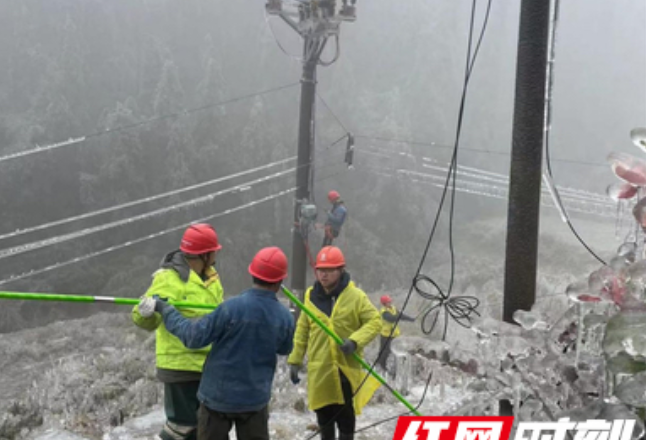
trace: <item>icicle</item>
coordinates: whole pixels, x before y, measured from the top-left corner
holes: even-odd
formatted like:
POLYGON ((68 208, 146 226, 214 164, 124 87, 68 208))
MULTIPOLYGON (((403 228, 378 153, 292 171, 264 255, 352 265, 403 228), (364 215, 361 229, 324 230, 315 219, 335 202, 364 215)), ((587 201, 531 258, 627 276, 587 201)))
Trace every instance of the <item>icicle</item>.
POLYGON ((620 238, 621 231, 623 224, 624 209, 624 205, 621 201, 617 201, 616 210, 615 233, 615 239, 619 240, 620 238))
POLYGON ((411 364, 409 354, 405 353, 406 354, 397 354, 395 357, 395 372, 396 388, 404 395, 409 394, 410 388, 411 364))
POLYGON ((512 377, 513 396, 513 413, 519 415, 520 409, 522 382, 519 374, 515 373, 512 377))
POLYGON ((579 372, 579 365, 580 357, 582 349, 583 341, 583 315, 582 317, 583 312, 581 302, 576 304, 578 314, 577 319, 577 336, 576 340, 575 361, 575 369, 579 372))

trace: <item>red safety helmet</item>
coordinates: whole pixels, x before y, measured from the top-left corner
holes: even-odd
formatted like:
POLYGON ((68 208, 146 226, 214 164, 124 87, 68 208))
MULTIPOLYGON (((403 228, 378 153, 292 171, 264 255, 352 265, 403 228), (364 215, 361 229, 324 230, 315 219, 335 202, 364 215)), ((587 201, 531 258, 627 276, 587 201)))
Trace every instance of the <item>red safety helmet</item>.
POLYGON ((195 224, 188 227, 181 240, 180 249, 184 253, 192 255, 198 255, 219 250, 223 247, 219 243, 217 234, 214 228, 208 224, 195 224))
POLYGON ((342 251, 338 247, 332 246, 326 246, 321 249, 317 256, 315 269, 328 268, 335 268, 344 267, 346 263, 342 251))
POLYGON ((287 278, 288 264, 287 257, 281 249, 277 247, 268 247, 260 250, 254 257, 248 268, 249 273, 254 277, 269 283, 277 283, 287 278))
POLYGON ((340 194, 337 191, 333 190, 328 193, 328 199, 332 204, 340 198, 340 194))
POLYGON ((392 298, 388 295, 382 295, 380 301, 382 305, 385 305, 392 302, 392 298))

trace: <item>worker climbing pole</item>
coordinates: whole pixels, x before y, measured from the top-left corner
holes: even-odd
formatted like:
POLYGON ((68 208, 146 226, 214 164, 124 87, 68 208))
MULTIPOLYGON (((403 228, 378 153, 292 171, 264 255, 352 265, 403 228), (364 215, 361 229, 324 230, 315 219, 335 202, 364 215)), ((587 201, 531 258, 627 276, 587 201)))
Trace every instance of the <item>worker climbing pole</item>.
POLYGON ((325 231, 325 234, 322 247, 332 245, 334 239, 338 237, 347 215, 347 210, 341 198, 340 194, 337 191, 333 190, 328 193, 328 200, 332 205, 331 209, 327 211, 327 219, 324 227, 325 231))
MULTIPOLYGON (((353 1, 349 6, 345 0, 338 11, 335 0, 299 2, 296 11, 286 11, 287 4, 279 0, 267 0, 266 9, 268 14, 278 16, 303 38, 304 43, 302 60, 303 70, 301 81, 301 94, 296 181, 297 186, 294 211, 294 222, 299 227, 294 227, 292 236, 291 275, 291 287, 302 301, 306 284, 306 277, 309 243, 308 238, 310 230, 311 208, 312 177, 314 153, 312 132, 314 124, 313 118, 316 92, 316 69, 318 65, 329 66, 339 58, 339 29, 342 21, 354 21, 356 17, 356 8, 353 1), (335 52, 332 59, 327 62, 320 59, 330 37, 335 39, 335 52), (305 220, 306 225, 301 225, 301 220, 305 220), (291 17, 298 17, 297 21, 291 17)), ((300 313, 295 309, 295 314, 300 313)))

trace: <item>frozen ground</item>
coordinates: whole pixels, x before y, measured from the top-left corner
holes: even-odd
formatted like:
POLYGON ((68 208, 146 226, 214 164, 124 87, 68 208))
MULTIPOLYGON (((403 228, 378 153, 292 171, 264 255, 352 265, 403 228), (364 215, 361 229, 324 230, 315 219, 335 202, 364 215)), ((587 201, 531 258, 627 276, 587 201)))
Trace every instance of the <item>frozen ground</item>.
MULTIPOLYGON (((314 434, 315 424, 314 414, 296 411, 290 408, 272 410, 270 418, 270 433, 272 439, 305 439, 314 434)), ((148 414, 131 420, 103 435, 102 440, 153 440, 164 420, 163 409, 158 407, 148 414)), ((401 404, 387 403, 369 405, 358 420, 358 429, 382 421, 406 410, 401 404)), ((464 396, 461 390, 446 386, 444 399, 440 400, 437 395, 425 399, 428 403, 421 408, 425 414, 437 414, 450 411, 451 407, 460 402, 464 396)), ((395 427, 396 421, 391 421, 357 434, 357 440, 390 440, 395 427)), ((68 432, 60 430, 50 429, 35 436, 33 440, 90 440, 90 438, 78 436, 68 432)), ((421 397, 424 387, 415 387, 409 396, 410 401, 416 403, 421 397)), ((234 429, 231 433, 231 440, 236 440, 234 429)))
MULTIPOLYGON (((0 440, 137 440, 152 439, 162 422, 161 388, 154 378, 153 341, 149 334, 136 329, 130 324, 128 313, 116 315, 100 314, 88 319, 62 322, 42 328, 0 335, 0 440)), ((505 221, 501 218, 475 222, 456 231, 458 272, 455 294, 473 294, 481 300, 481 314, 497 318, 500 314, 503 284, 505 221)), ((541 219, 541 236, 537 301, 545 305, 545 310, 558 309, 565 300, 565 286, 596 268, 596 262, 582 249, 556 215, 548 214, 541 219)), ((307 410, 303 385, 294 388, 288 380, 286 367, 282 358, 276 378, 270 425, 275 439, 307 439, 313 432, 316 417, 307 410)), ((453 368, 438 368, 435 372, 419 412, 431 415, 452 414, 471 397, 467 387, 471 379, 453 368)), ((612 220, 574 217, 578 231, 592 247, 603 255, 608 255, 617 248, 612 220)), ((382 388, 358 420, 358 429, 404 412, 406 408, 382 388)), ((474 332, 451 325, 447 342, 466 352, 475 353, 477 344, 474 332)), ((394 420, 359 433, 357 439, 391 439, 395 424, 394 420)), ((428 371, 417 369, 411 378, 409 399, 414 406, 420 400, 428 371)), ((441 279, 448 270, 444 247, 439 246, 432 259, 434 264, 427 271, 441 279)), ((438 331, 426 337, 416 323, 403 325, 403 334, 434 340, 439 338, 438 331)), ((387 293, 393 295, 397 304, 403 303, 406 291, 403 287, 385 292, 370 292, 376 304, 380 294, 387 293)), ((413 297, 409 313, 424 305, 419 297, 413 297)), ((374 343, 365 354, 368 361, 374 360, 377 347, 374 343)))

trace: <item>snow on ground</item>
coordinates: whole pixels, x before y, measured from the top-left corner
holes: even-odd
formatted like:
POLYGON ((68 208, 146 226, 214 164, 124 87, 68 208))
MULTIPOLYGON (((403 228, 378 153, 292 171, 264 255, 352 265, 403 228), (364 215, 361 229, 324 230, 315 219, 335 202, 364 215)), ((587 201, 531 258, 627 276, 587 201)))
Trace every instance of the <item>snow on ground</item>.
MULTIPOLYGON (((25 390, 31 386, 39 400, 34 410, 45 415, 43 426, 31 427, 14 439, 47 440, 153 440, 164 420, 158 383, 154 380, 152 338, 133 328, 126 316, 105 315, 91 318, 94 328, 106 330, 87 334, 85 320, 69 321, 0 337, 0 365, 9 373, 0 379, 0 392, 5 391, 0 401, 0 408, 7 407, 12 399, 19 397, 18 388, 25 390), (72 416, 65 424, 57 423, 51 414, 61 418, 78 414, 79 408, 69 407, 66 401, 86 403, 75 390, 82 387, 64 373, 74 366, 97 384, 114 385, 115 380, 123 389, 120 400, 109 394, 95 392, 105 407, 106 417, 94 417, 103 427, 90 433, 82 429, 81 421, 72 416), (122 426, 112 427, 107 421, 115 412, 107 412, 114 406, 117 415, 126 414, 122 426), (52 346, 51 341, 62 340, 61 347, 52 346), (19 374, 32 370, 34 375, 19 374), (144 372, 143 365, 149 366, 149 371, 144 372)), ((504 258, 504 222, 498 220, 481 220, 467 231, 459 230, 462 246, 457 252, 458 275, 455 295, 472 294, 481 300, 481 313, 496 318, 501 309, 504 258)), ((596 262, 592 260, 555 216, 546 215, 541 218, 541 245, 537 301, 546 302, 546 310, 551 315, 565 297, 565 286, 575 278, 596 268, 596 262)), ((314 434, 316 427, 314 414, 306 409, 305 374, 297 388, 289 382, 285 360, 280 359, 271 406, 270 427, 273 439, 305 440, 314 434)), ((434 376, 419 412, 424 415, 451 415, 473 395, 466 389, 470 379, 451 370, 434 368, 434 376)), ((383 387, 359 418, 357 439, 391 439, 396 424, 395 420, 361 431, 363 427, 406 412, 406 408, 383 387)), ((613 226, 590 219, 575 218, 578 229, 594 248, 606 255, 618 245, 613 236, 613 226)), ((477 351, 476 339, 472 331, 451 325, 447 339, 451 346, 469 354, 464 360, 477 351)), ((414 407, 422 397, 428 368, 413 369, 410 392, 406 397, 414 407)), ((442 336, 437 329, 432 335, 423 335, 417 322, 402 325, 404 335, 423 337, 427 340, 437 340, 442 336)), ((407 294, 406 286, 386 292, 369 292, 376 304, 380 294, 390 293, 400 305, 407 294)), ((447 272, 447 262, 440 259, 432 267, 433 276, 447 272)), ((375 360, 378 343, 374 343, 367 350, 366 361, 375 360)), ((421 298, 415 296, 407 313, 414 312, 423 304, 421 298)), ((388 377, 388 382, 393 386, 397 382, 388 377)))
MULTIPOLYGON (((315 434, 316 425, 314 412, 300 412, 287 408, 272 411, 270 418, 270 437, 277 440, 298 439, 304 440, 315 434)), ((396 419, 379 425, 363 431, 360 429, 406 412, 406 408, 400 403, 369 404, 357 421, 357 440, 391 440, 396 424, 396 419)), ((104 435, 103 440, 153 440, 164 421, 163 409, 159 408, 149 414, 132 420, 104 435)), ((444 390, 444 398, 440 399, 439 394, 427 395, 423 405, 420 409, 421 414, 444 414, 461 403, 465 396, 463 389, 447 386, 444 390)), ((411 390, 408 400, 414 405, 421 399, 424 387, 418 386, 411 390)), ((38 437, 34 440, 68 440, 66 436, 59 437, 38 437)), ((236 440, 235 428, 230 432, 231 440, 236 440)), ((77 438, 69 438, 69 440, 77 440, 77 438)), ((317 434, 314 438, 319 439, 317 434)))

